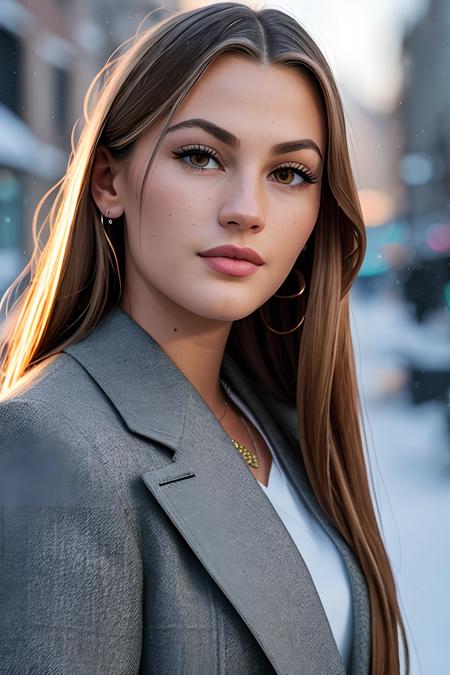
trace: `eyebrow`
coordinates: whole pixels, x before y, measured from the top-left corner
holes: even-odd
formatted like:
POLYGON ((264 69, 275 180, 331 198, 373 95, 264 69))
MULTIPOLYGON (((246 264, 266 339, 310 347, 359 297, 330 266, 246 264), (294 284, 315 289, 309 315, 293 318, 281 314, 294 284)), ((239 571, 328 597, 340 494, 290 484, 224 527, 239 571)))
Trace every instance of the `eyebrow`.
MULTIPOLYGON (((234 148, 240 147, 240 141, 235 135, 228 131, 207 120, 199 118, 192 118, 178 123, 168 128, 166 133, 182 128, 190 128, 197 127, 216 137, 220 141, 234 148)), ((297 150, 308 149, 314 150, 319 156, 321 160, 323 159, 319 148, 313 140, 308 138, 279 143, 273 146, 271 152, 271 156, 292 152, 297 150)))

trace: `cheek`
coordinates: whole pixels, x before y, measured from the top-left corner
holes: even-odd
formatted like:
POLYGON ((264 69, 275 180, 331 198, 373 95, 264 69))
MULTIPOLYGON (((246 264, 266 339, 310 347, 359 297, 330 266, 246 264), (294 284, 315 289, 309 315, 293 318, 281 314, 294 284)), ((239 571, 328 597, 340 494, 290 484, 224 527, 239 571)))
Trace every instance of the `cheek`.
POLYGON ((312 230, 316 222, 320 208, 321 196, 321 189, 320 184, 314 184, 307 187, 308 194, 308 198, 305 200, 301 216, 303 222, 306 229, 312 230))
MULTIPOLYGON (((182 176, 177 175, 181 172, 177 172, 163 163, 161 167, 154 175, 150 175, 143 197, 143 220, 152 225, 160 225, 159 229, 165 228, 171 230, 190 232, 196 228, 198 222, 208 222, 207 211, 211 206, 211 200, 206 198, 204 187, 196 192, 192 182, 182 180, 182 176)), ((198 181, 199 187, 201 187, 201 181, 198 181)))
POLYGON ((161 176, 155 179, 149 175, 149 179, 144 189, 141 209, 139 202, 139 194, 135 188, 134 193, 134 200, 130 205, 129 212, 130 216, 127 220, 130 240, 137 241, 139 247, 139 238, 143 248, 147 242, 156 243, 158 240, 162 242, 173 237, 179 230, 183 221, 179 219, 182 213, 189 213, 190 204, 185 202, 185 198, 178 189, 174 189, 168 182, 164 182, 161 176))
POLYGON ((308 239, 316 224, 320 206, 320 191, 309 196, 304 200, 299 200, 300 204, 290 209, 284 214, 282 231, 283 236, 277 237, 275 243, 288 249, 291 256, 295 260, 299 252, 308 239))

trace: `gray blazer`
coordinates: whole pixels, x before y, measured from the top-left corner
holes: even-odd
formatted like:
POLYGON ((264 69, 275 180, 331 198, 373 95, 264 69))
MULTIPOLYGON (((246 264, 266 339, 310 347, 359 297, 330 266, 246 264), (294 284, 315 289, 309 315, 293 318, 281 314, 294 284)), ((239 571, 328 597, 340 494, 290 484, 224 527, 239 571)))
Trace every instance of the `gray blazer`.
MULTIPOLYGON (((334 637, 310 573, 282 521, 204 400, 154 340, 117 306, 106 316, 89 336, 55 357, 29 389, 0 404, 0 454, 3 464, 3 482, 0 638, 1 673, 44 675, 219 674, 344 675, 345 671, 334 637)), ((365 580, 353 554, 318 506, 297 453, 296 411, 257 390, 227 353, 220 374, 245 401, 276 446, 285 470, 304 500, 337 545, 349 570, 354 602, 354 640, 350 674, 367 675, 370 669, 370 608, 365 580)))

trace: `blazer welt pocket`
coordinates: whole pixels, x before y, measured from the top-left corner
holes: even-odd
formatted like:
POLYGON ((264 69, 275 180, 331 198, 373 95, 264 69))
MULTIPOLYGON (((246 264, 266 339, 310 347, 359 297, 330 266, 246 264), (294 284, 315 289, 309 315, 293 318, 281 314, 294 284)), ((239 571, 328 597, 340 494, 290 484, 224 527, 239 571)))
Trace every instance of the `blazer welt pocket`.
POLYGON ((178 481, 187 479, 188 478, 195 477, 195 472, 191 471, 187 471, 179 475, 180 476, 171 477, 164 479, 160 479, 157 483, 161 486, 169 483, 173 483, 178 481))

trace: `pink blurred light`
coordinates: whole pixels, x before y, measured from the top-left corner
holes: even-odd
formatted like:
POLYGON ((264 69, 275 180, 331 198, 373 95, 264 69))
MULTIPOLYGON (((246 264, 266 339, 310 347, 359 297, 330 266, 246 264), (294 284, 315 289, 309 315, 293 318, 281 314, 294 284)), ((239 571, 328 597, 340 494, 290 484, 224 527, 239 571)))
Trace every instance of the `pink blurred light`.
POLYGON ((426 242, 431 249, 437 252, 442 252, 450 250, 450 225, 441 223, 432 225, 427 229, 426 242))

